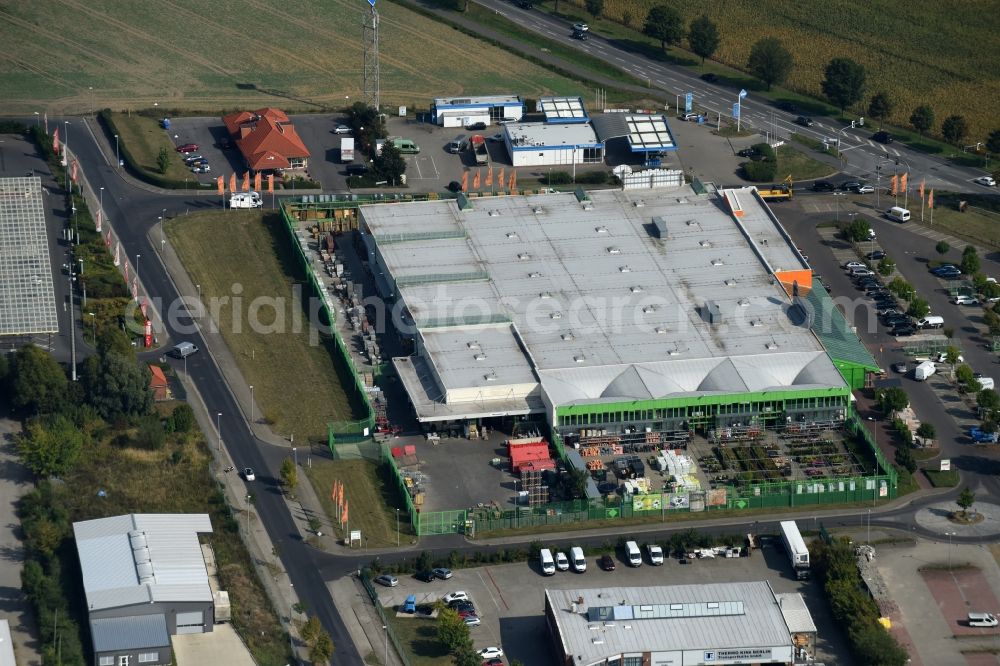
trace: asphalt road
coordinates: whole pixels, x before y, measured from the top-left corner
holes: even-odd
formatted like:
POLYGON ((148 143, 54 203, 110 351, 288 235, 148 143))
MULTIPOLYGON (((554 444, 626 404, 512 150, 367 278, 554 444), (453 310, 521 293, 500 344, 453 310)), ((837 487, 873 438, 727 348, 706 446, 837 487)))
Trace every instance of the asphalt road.
MULTIPOLYGON (((954 191, 983 191, 982 187, 971 183, 972 178, 986 174, 981 170, 960 168, 897 144, 884 146, 871 140, 874 127, 857 128, 843 127, 833 119, 814 117, 815 125, 807 128, 793 123, 798 114, 781 111, 766 101, 757 102, 752 94, 742 101, 741 119, 744 124, 762 132, 768 131, 780 138, 786 138, 792 131, 818 140, 840 138, 842 152, 846 160, 845 173, 875 183, 876 164, 883 163, 883 174, 891 175, 894 169, 909 172, 912 184, 925 179, 929 187, 944 188, 954 191)), ((541 11, 522 9, 505 0, 474 0, 478 4, 504 16, 521 27, 605 61, 640 79, 647 79, 653 87, 662 90, 671 104, 683 103, 684 93, 693 92, 695 106, 730 118, 739 91, 703 81, 680 67, 665 64, 619 47, 611 41, 591 31, 586 41, 573 39, 571 24, 541 11)), ((587 70, 569 63, 566 68, 586 78, 590 76, 587 70)), ((489 30, 491 37, 502 42, 515 41, 489 30)), ((462 20, 450 12, 446 14, 450 20, 462 20)))

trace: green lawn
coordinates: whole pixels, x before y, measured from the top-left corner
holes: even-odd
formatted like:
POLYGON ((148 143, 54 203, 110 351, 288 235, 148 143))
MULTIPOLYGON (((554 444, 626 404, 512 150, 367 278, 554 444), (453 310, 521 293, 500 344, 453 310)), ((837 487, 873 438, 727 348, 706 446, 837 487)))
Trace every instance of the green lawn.
POLYGON ((181 181, 189 180, 196 185, 197 180, 184 163, 182 155, 176 152, 175 145, 167 133, 154 118, 138 114, 111 113, 114 130, 118 135, 121 152, 129 151, 135 168, 166 178, 181 181), (158 157, 160 149, 166 149, 170 157, 167 173, 161 174, 158 164, 158 157))
POLYGON ((202 297, 247 382, 255 387, 254 398, 277 434, 326 443, 326 423, 332 420, 354 420, 360 417, 353 410, 338 373, 344 372, 329 338, 311 336, 308 313, 294 296, 293 285, 305 280, 279 214, 232 210, 223 212, 201 212, 170 220, 164 228, 193 282, 201 285, 202 297))
POLYGON ((809 180, 829 176, 837 172, 837 168, 821 162, 798 150, 789 146, 779 146, 776 152, 778 159, 778 177, 779 181, 790 173, 794 181, 803 180, 809 180))
POLYGON ((933 211, 933 221, 929 209, 923 210, 923 220, 921 221, 919 197, 910 196, 911 221, 974 243, 991 247, 1000 247, 1000 214, 984 209, 970 206, 965 212, 959 212, 955 203, 939 198, 933 211))
POLYGON ((934 487, 953 487, 957 486, 960 480, 958 472, 953 470, 947 471, 928 470, 924 469, 923 472, 934 487))
POLYGON ((446 646, 437 639, 437 627, 435 619, 415 617, 396 617, 394 610, 386 608, 385 612, 389 623, 407 652, 407 656, 411 666, 439 666, 443 663, 452 663, 446 646))

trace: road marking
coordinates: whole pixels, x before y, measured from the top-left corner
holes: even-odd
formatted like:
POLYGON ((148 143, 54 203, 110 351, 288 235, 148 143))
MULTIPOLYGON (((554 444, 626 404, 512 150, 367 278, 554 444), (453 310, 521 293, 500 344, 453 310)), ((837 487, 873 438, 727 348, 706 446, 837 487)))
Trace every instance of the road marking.
POLYGON ((873 148, 877 150, 880 148, 872 141, 873 140, 867 139, 867 140, 868 144, 873 148))
POLYGON ((899 151, 894 148, 889 149, 898 157, 900 155, 899 151))
POLYGON ((500 604, 498 604, 496 598, 491 590, 489 589, 491 585, 495 590, 503 603, 504 609, 509 611, 509 607, 503 597, 487 566, 484 570, 489 578, 489 584, 483 576, 481 571, 478 574, 483 584, 495 606, 499 615, 500 609, 500 604))

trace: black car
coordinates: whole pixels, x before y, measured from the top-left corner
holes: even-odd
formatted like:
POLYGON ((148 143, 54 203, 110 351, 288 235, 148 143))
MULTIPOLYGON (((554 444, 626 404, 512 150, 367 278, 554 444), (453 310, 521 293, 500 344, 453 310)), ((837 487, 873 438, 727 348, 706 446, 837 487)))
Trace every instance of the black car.
POLYGON ((901 337, 913 335, 917 332, 917 328, 912 322, 907 324, 902 324, 891 329, 890 334, 895 337, 901 337))
POLYGON ((845 181, 838 186, 841 191, 855 191, 861 187, 863 183, 856 181, 845 181))
POLYGON ((872 135, 872 139, 877 142, 885 144, 889 144, 893 143, 894 139, 888 132, 884 131, 879 131, 872 135))
POLYGON ((890 316, 896 314, 902 314, 897 308, 898 303, 892 302, 894 303, 876 304, 876 311, 879 316, 882 317, 890 316))
POLYGON ((799 125, 807 127, 811 127, 814 123, 811 117, 804 116, 798 116, 794 122, 799 125))
POLYGON ((519 0, 516 4, 519 8, 529 10, 533 8, 533 3, 529 1, 525 0, 519 0))
POLYGON ((611 555, 607 554, 603 554, 599 560, 599 567, 605 571, 614 571, 616 567, 614 559, 611 555))
POLYGON ((465 130, 483 130, 487 129, 488 125, 484 122, 478 122, 465 125, 465 130))
POLYGON ((362 163, 351 163, 346 165, 345 171, 346 175, 351 176, 359 176, 364 175, 367 171, 367 165, 362 163))
POLYGON ((436 578, 435 574, 429 570, 421 571, 414 574, 414 578, 418 580, 426 583, 433 582, 436 578))
POLYGON ((740 157, 748 158, 752 158, 759 155, 759 152, 756 148, 751 147, 740 150, 736 153, 740 157))
POLYGON ((870 260, 880 260, 886 257, 885 251, 878 250, 866 254, 866 258, 870 260))
POLYGON ((700 78, 705 81, 709 83, 713 83, 717 82, 718 78, 716 74, 709 72, 701 75, 700 78))
POLYGON ((475 607, 471 602, 467 601, 461 601, 459 602, 454 602, 454 605, 450 606, 450 607, 457 612, 468 611, 475 612, 475 607))
POLYGON ((835 191, 836 188, 834 184, 827 181, 821 181, 823 180, 814 182, 812 187, 813 191, 835 191))
POLYGON ((904 313, 897 313, 897 314, 882 316, 882 323, 887 327, 892 328, 904 324, 912 323, 912 319, 904 313))

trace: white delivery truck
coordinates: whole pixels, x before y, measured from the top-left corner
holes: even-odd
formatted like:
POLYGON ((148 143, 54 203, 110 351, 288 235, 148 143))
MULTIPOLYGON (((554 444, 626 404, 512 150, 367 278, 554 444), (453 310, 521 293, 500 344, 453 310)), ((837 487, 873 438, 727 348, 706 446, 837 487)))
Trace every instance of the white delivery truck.
POLYGON ((647 544, 648 553, 649 555, 650 563, 654 565, 662 565, 664 562, 663 550, 659 545, 653 544, 647 544))
POLYGON ((936 366, 934 362, 930 361, 925 361, 917 365, 914 371, 914 379, 917 381, 924 381, 936 372, 936 366))
POLYGON ((639 567, 642 563, 642 558, 640 549, 635 541, 628 541, 625 545, 628 562, 633 567, 639 567))
POLYGON ((586 560, 582 548, 577 546, 571 547, 570 556, 570 560, 574 571, 578 573, 583 573, 587 570, 586 560))
POLYGON ((229 203, 229 208, 257 208, 262 207, 262 199, 259 193, 255 191, 232 194, 229 203))
POLYGON ((341 141, 340 158, 342 163, 352 163, 355 157, 354 151, 355 147, 355 141, 353 137, 342 137, 341 141))
POLYGON ((550 550, 548 549, 540 549, 540 561, 541 569, 544 575, 554 575, 556 571, 555 561, 550 550))

